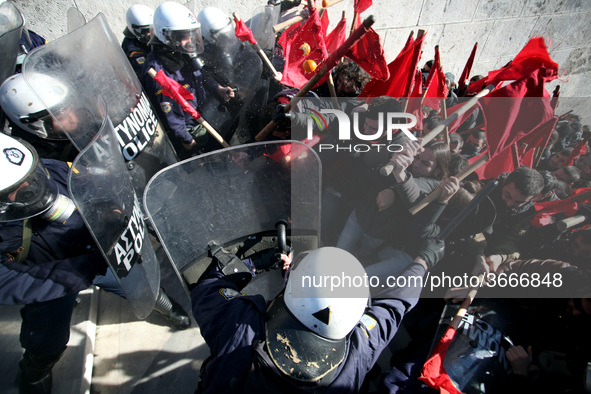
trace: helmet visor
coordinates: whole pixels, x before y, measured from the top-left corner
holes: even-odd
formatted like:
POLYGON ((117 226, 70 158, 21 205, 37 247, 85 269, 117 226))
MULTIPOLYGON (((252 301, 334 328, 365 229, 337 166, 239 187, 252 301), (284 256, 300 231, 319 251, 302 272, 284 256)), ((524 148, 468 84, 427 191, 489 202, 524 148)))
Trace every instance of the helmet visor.
POLYGON ((20 220, 37 215, 44 212, 50 208, 58 195, 57 185, 51 181, 48 173, 42 163, 36 157, 36 163, 24 179, 16 184, 4 190, 0 191, 0 222, 20 220))
POLYGON ((54 121, 48 110, 45 109, 38 112, 25 115, 19 118, 20 123, 25 126, 27 130, 41 138, 51 140, 66 140, 68 139, 67 135, 60 130, 54 127, 54 121))
POLYGON ((197 54, 203 52, 203 46, 200 28, 193 28, 186 30, 169 30, 164 33, 167 40, 165 44, 177 51, 189 54, 197 54))
POLYGON ((134 34, 139 41, 145 44, 146 44, 150 41, 152 34, 152 27, 150 26, 146 26, 132 25, 134 34))

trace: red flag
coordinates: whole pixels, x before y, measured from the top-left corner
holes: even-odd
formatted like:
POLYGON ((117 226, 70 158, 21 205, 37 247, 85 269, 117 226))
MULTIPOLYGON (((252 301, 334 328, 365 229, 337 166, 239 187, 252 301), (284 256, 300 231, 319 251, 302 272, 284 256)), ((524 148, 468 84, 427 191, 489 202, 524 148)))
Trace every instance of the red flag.
POLYGON ((323 37, 327 37, 327 33, 330 22, 329 18, 328 13, 325 9, 320 18, 320 19, 322 27, 322 35, 323 37))
POLYGON ((339 48, 346 38, 347 28, 347 23, 346 18, 342 18, 334 29, 330 32, 326 38, 325 42, 327 51, 329 55, 334 52, 338 48, 339 48))
POLYGON ((372 0, 355 0, 354 4, 354 8, 356 13, 359 14, 363 13, 366 10, 372 5, 372 0))
POLYGON ((491 158, 513 143, 532 131, 538 126, 554 117, 553 109, 550 104, 550 100, 544 86, 546 78, 545 68, 541 68, 501 89, 495 90, 480 100, 478 105, 482 108, 485 121, 485 128, 488 148, 491 158))
POLYGON ((194 99, 194 95, 176 81, 169 77, 160 69, 153 78, 162 88, 163 94, 175 100, 182 108, 186 112, 190 114, 193 118, 197 119, 201 118, 201 114, 190 104, 185 99, 194 99))
POLYGON ((379 80, 387 80, 390 76, 388 65, 385 59, 384 49, 381 44, 381 38, 371 27, 366 34, 355 44, 346 55, 363 69, 373 78, 379 80))
POLYGON ((420 51, 424 42, 425 34, 415 40, 404 50, 388 66, 390 76, 386 81, 375 79, 368 81, 359 97, 377 97, 381 96, 402 97, 406 97, 410 94, 406 90, 407 83, 410 77, 414 75, 418 62, 417 58, 415 62, 414 55, 415 49, 420 51))
POLYGON ((567 198, 562 200, 537 203, 533 204, 537 212, 534 218, 529 222, 535 227, 539 228, 552 223, 551 216, 555 215, 559 213, 563 213, 568 217, 574 216, 578 209, 578 204, 586 204, 591 202, 591 196, 586 198, 584 197, 580 197, 580 201, 575 201, 574 198, 578 197, 585 193, 591 192, 591 188, 578 188, 567 198))
MULTIPOLYGON (((329 55, 336 51, 343 43, 346 39, 347 26, 346 25, 346 18, 342 18, 334 29, 330 33, 327 37, 326 35, 325 43, 328 55, 329 55)), ((327 73, 318 83, 316 86, 320 85, 324 83, 329 79, 330 73, 327 73)))
MULTIPOLYGON (((491 179, 496 178, 503 173, 513 171, 519 167, 519 162, 515 162, 515 155, 517 150, 514 144, 507 147, 490 159, 474 171, 478 175, 479 179, 491 179)), ((483 154, 479 155, 469 159, 470 164, 484 155, 488 155, 488 150, 483 154)), ((519 157, 516 158, 519 161, 519 157)))
POLYGON ((577 158, 587 152, 587 144, 588 142, 591 138, 591 136, 588 135, 579 142, 575 147, 563 165, 563 167, 568 166, 572 166, 577 158))
POLYGON ((420 70, 416 70, 414 82, 414 86, 413 91, 408 99, 408 101, 406 109, 406 113, 410 113, 414 115, 417 120, 417 124, 409 129, 412 131, 418 131, 423 130, 423 122, 422 99, 423 88, 422 85, 422 74, 420 70))
POLYGON ((234 19, 235 25, 235 32, 238 39, 243 42, 247 41, 254 45, 258 43, 257 42, 253 35, 252 31, 248 28, 242 19, 234 19))
POLYGON ((523 137, 518 140, 518 146, 525 146, 525 152, 538 148, 544 149, 546 146, 553 132, 558 121, 558 117, 554 116, 552 118, 541 124, 529 133, 523 137))
MULTIPOLYGON (((459 127, 470 117, 475 110, 476 110, 477 106, 475 105, 460 116, 448 126, 449 133, 456 132, 459 127)), ((461 102, 450 108, 447 108, 447 118, 448 118, 465 104, 465 102, 461 102)), ((482 124, 480 124, 473 129, 482 128, 482 124)), ((467 136, 472 129, 467 130, 465 135, 467 136)))
POLYGON ((285 53, 287 48, 287 44, 292 41, 294 36, 301 26, 301 24, 299 23, 295 23, 285 30, 281 35, 277 41, 283 50, 284 56, 285 58, 285 53))
POLYGON ((466 80, 468 80, 473 64, 478 44, 476 42, 469 57, 463 70, 459 80, 458 86, 458 90, 461 92, 465 91, 466 85, 466 80))
POLYGON ((294 32, 293 36, 286 39, 284 50, 284 54, 285 62, 281 84, 294 87, 299 89, 303 87, 314 74, 314 72, 307 72, 304 68, 304 62, 309 60, 313 61, 318 65, 328 57, 323 34, 322 33, 322 26, 316 9, 311 9, 309 17, 303 25, 294 32))
POLYGON ((446 372, 444 366, 445 355, 452 341, 456 331, 453 327, 449 326, 443 336, 439 341, 433 350, 429 358, 424 365, 419 379, 426 383, 430 387, 436 389, 440 389, 441 393, 462 394, 455 386, 446 372))
POLYGON ((558 74, 558 64, 551 59, 543 37, 530 38, 526 45, 512 61, 500 69, 489 72, 486 77, 468 86, 467 92, 476 93, 482 90, 482 88, 491 84, 498 84, 499 82, 519 79, 531 74, 537 69, 544 67, 546 69, 545 82, 548 82, 557 78, 558 74))
POLYGON ((425 86, 426 93, 423 104, 428 106, 438 111, 439 109, 441 98, 446 98, 448 94, 448 90, 444 73, 441 66, 440 55, 438 45, 435 48, 435 56, 433 64, 426 81, 425 86))

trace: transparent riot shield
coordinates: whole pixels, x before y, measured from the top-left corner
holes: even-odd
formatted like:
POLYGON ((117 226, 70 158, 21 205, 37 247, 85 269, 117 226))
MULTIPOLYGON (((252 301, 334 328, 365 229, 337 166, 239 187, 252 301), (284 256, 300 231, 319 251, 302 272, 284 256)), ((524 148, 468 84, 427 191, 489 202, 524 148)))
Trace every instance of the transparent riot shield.
MULTIPOLYGON (((259 45, 263 50, 272 63, 275 45, 276 37, 273 26, 279 23, 281 5, 273 6, 269 5, 256 9, 253 17, 248 21, 248 25, 259 45)), ((246 110, 249 127, 252 134, 256 129, 260 129, 259 118, 261 110, 266 106, 270 99, 270 91, 271 85, 276 86, 276 81, 272 81, 273 75, 267 67, 264 67, 262 75, 258 82, 255 93, 252 100, 246 110)))
POLYGON ((96 121, 87 109, 98 96, 102 97, 108 105, 108 114, 114 125, 119 149, 124 160, 136 192, 141 196, 148 179, 159 170, 177 161, 175 152, 166 134, 163 130, 147 97, 136 75, 102 14, 98 14, 95 18, 76 30, 31 52, 25 60, 23 71, 26 80, 57 121, 57 126, 66 132, 79 151, 91 142, 94 135, 93 128, 88 126, 96 121), (56 81, 48 86, 34 83, 39 73, 56 81))
POLYGON ((268 50, 272 51, 275 45, 276 34, 274 31, 273 26, 279 23, 281 5, 276 6, 268 5, 266 6, 257 8, 254 13, 253 17, 247 23, 259 45, 264 51, 268 50))
POLYGON ((14 74, 19 50, 19 44, 24 24, 24 20, 20 12, 12 2, 3 2, 0 6, 0 83, 10 76, 14 74))
POLYGON ((144 208, 183 284, 196 283, 211 261, 208 257, 208 242, 213 241, 233 252, 240 258, 247 258, 256 252, 277 246, 276 223, 280 220, 288 221, 287 236, 295 252, 318 248, 320 208, 320 162, 316 153, 303 144, 293 141, 276 141, 243 145, 216 151, 190 159, 164 169, 153 177, 147 185, 144 196, 144 208))
MULTIPOLYGON (((86 224, 119 283, 136 316, 141 319, 147 317, 153 309, 160 285, 160 274, 159 265, 147 231, 141 207, 130 180, 126 166, 121 156, 114 129, 108 117, 104 116, 95 139, 77 156, 71 168, 68 187, 71 195, 86 224)), ((91 110, 98 112, 94 115, 99 119, 101 108, 95 107, 91 110)))
POLYGON ((68 33, 70 33, 86 24, 86 19, 79 9, 75 7, 70 7, 67 12, 67 29, 68 33))
MULTIPOLYGON (((248 42, 241 42, 235 35, 234 26, 229 27, 223 30, 223 34, 220 32, 215 43, 206 44, 204 52, 198 55, 204 62, 203 72, 206 79, 213 78, 221 85, 231 87, 235 92, 235 96, 226 102, 221 99, 216 92, 207 91, 207 99, 200 111, 205 119, 221 134, 226 141, 230 141, 240 124, 242 116, 246 110, 257 96, 257 90, 262 73, 263 67, 262 61, 257 53, 248 42)), ((209 136, 208 145, 215 149, 219 148, 219 143, 209 136)))

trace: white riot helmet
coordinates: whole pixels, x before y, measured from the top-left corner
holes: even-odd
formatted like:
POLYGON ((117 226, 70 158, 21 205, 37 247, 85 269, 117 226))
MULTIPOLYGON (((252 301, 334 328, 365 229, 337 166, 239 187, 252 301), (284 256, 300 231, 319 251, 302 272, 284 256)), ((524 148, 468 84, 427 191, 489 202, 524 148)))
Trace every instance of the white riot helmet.
POLYGON ((154 15, 154 11, 146 5, 139 4, 135 4, 128 8, 126 15, 126 19, 127 29, 141 42, 146 44, 149 42, 153 25, 154 15))
POLYGON ((156 37, 163 43, 175 51, 190 54, 196 54, 203 51, 203 45, 201 35, 200 25, 195 16, 188 8, 178 3, 172 2, 165 2, 158 7, 154 14, 154 28, 156 37))
POLYGON ((53 119, 49 112, 60 113, 65 106, 69 91, 65 85, 56 79, 42 74, 29 74, 27 78, 28 82, 34 85, 36 90, 44 99, 45 103, 40 100, 24 79, 23 74, 17 74, 8 78, 0 87, 0 105, 9 118, 19 127, 36 135, 41 138, 55 140, 64 140, 68 137, 61 131, 53 128, 53 119))
POLYGON ((24 141, 18 140, 0 132, 0 170, 3 174, 0 180, 0 222, 25 219, 50 210, 59 199, 59 193, 56 184, 50 180, 49 175, 40 161, 34 148, 24 141))
POLYGON ((213 7, 206 7, 198 15, 197 19, 201 26, 203 38, 207 43, 220 46, 224 46, 236 40, 231 18, 222 11, 221 9, 213 7))
POLYGON ((360 262, 349 252, 333 247, 325 247, 299 255, 295 262, 284 292, 275 299, 269 307, 266 325, 266 343, 269 355, 279 370, 294 379, 306 382, 317 382, 321 380, 327 384, 332 381, 339 365, 346 357, 347 343, 347 336, 358 323, 363 315, 369 299, 369 291, 365 271, 360 262))

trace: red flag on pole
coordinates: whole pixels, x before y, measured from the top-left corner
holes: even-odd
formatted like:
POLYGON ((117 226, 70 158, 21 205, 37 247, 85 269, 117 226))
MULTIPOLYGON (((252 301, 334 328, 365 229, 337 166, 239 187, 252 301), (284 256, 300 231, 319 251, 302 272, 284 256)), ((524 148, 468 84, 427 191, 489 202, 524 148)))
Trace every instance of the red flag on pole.
POLYGON ((443 337, 439 341, 433 350, 430 357, 424 365, 419 379, 426 383, 429 387, 441 390, 441 393, 462 394, 455 386, 446 372, 444 366, 445 355, 451 343, 456 332, 456 329, 450 326, 447 329, 443 337))
POLYGON ((238 39, 243 42, 247 41, 254 45, 258 44, 252 32, 246 25, 242 19, 241 19, 236 20, 235 18, 235 32, 238 39))
POLYGON ((186 112, 190 114, 193 118, 197 119, 201 118, 201 114, 190 104, 186 101, 187 99, 192 100, 195 96, 176 81, 168 76, 160 69, 153 78, 162 88, 163 94, 175 100, 182 108, 186 112))
POLYGON ((371 27, 368 32, 355 44, 346 55, 363 69, 373 78, 379 80, 387 80, 390 76, 388 65, 385 59, 384 49, 381 44, 381 38, 371 27))
POLYGON ((469 78, 475 57, 476 52, 478 44, 476 42, 469 57, 466 63, 459 80, 458 87, 459 92, 463 92, 465 90, 466 86, 466 82, 469 78))
POLYGON ((417 120, 417 124, 410 129, 412 131, 418 131, 423 130, 423 122, 422 99, 423 92, 422 79, 422 75, 421 71, 417 69, 415 74, 414 85, 413 91, 408 99, 408 101, 406 109, 406 113, 410 113, 414 115, 417 120))
POLYGON ((355 11, 356 9, 357 14, 361 14, 362 13, 369 8, 372 4, 373 0, 355 0, 354 5, 355 11))
POLYGON ((479 104, 483 112, 485 123, 485 129, 488 147, 491 158, 513 143, 534 130, 540 125, 554 117, 554 112, 550 104, 550 98, 544 86, 547 77, 545 68, 540 68, 526 76, 500 89, 495 90, 480 100, 479 104))
POLYGON ((286 39, 284 50, 285 63, 281 83, 285 85, 294 87, 299 89, 307 83, 310 78, 314 75, 314 70, 304 68, 305 64, 310 64, 309 61, 318 65, 324 61, 328 56, 322 31, 323 28, 316 9, 311 9, 309 17, 303 25, 294 32, 293 36, 286 39))
POLYGON ((587 204, 591 202, 591 198, 584 198, 583 194, 591 192, 591 188, 578 188, 567 198, 562 200, 537 203, 533 204, 537 212, 534 218, 529 222, 535 227, 539 228, 552 223, 551 216, 555 215, 559 213, 564 213, 567 217, 571 217, 575 215, 578 209, 578 204, 587 204))
POLYGON ((444 73, 441 66, 439 47, 435 46, 435 55, 433 65, 426 80, 425 87, 426 92, 423 104, 428 106, 438 111, 439 109, 441 98, 446 98, 448 94, 448 90, 444 73))
POLYGON ((330 32, 326 38, 325 42, 327 51, 329 55, 334 52, 338 48, 339 48, 346 38, 347 28, 346 24, 347 24, 346 18, 342 18, 334 29, 330 32))
POLYGON ((406 91, 407 81, 414 75, 418 61, 413 61, 415 49, 420 50, 422 46, 425 38, 425 34, 415 40, 392 61, 388 66, 390 76, 386 81, 375 79, 368 81, 359 97, 377 97, 381 96, 402 97, 406 97, 408 93, 406 91))
POLYGON ((573 149, 573 150, 563 165, 563 167, 568 166, 572 166, 577 158, 587 152, 587 144, 588 142, 591 138, 591 136, 588 135, 579 142, 573 149))
POLYGON ((542 37, 531 38, 531 39, 512 61, 500 69, 489 72, 486 77, 468 86, 467 93, 478 93, 482 88, 491 84, 497 84, 503 81, 517 80, 531 74, 537 69, 544 67, 546 70, 545 81, 548 82, 557 78, 558 74, 558 64, 551 59, 546 45, 542 37))

